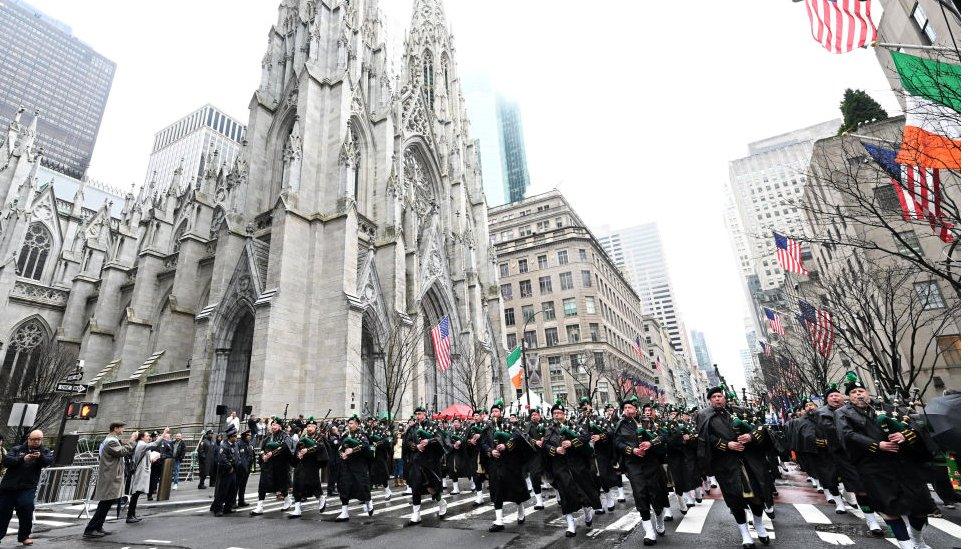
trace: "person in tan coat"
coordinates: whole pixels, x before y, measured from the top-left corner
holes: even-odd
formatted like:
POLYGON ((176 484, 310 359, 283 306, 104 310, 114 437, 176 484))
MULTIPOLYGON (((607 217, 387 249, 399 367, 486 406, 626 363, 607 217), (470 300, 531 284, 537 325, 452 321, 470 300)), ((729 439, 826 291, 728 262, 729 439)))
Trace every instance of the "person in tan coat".
POLYGON ((124 457, 132 454, 138 433, 133 431, 126 444, 121 442, 125 423, 113 421, 110 425, 110 432, 100 446, 99 452, 98 475, 93 499, 99 502, 95 512, 85 529, 83 536, 87 538, 97 538, 109 534, 102 529, 108 512, 115 503, 122 497, 124 488, 124 457))

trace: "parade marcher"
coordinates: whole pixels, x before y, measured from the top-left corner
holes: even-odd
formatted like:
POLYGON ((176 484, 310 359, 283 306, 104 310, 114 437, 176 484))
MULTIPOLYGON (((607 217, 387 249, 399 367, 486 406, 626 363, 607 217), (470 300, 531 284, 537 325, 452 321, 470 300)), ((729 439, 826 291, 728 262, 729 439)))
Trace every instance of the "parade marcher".
POLYGON ((215 456, 215 465, 214 470, 217 476, 214 498, 210 509, 212 514, 218 518, 234 511, 234 505, 238 495, 237 472, 242 466, 242 460, 238 443, 238 437, 237 424, 231 423, 226 428, 223 439, 217 448, 215 456))
POLYGON ((328 448, 328 480, 326 493, 327 497, 332 497, 336 495, 336 488, 337 490, 339 463, 340 459, 338 455, 340 442, 342 437, 342 431, 336 424, 329 426, 328 431, 325 435, 328 448))
POLYGON ((471 473, 472 491, 476 493, 474 506, 482 505, 484 497, 484 483, 487 478, 487 465, 489 457, 480 441, 487 426, 488 413, 483 408, 474 412, 473 420, 467 431, 466 436, 465 452, 466 458, 472 462, 471 473))
POLYGON ((859 500, 880 514, 891 529, 901 549, 931 549, 924 541, 922 531, 927 523, 927 515, 936 509, 919 464, 927 453, 917 431, 910 425, 882 411, 876 411, 866 387, 853 371, 845 376, 845 389, 850 401, 834 413, 839 440, 857 471, 865 492, 864 496, 858 495, 859 500))
POLYGON ((584 521, 588 527, 593 523, 594 508, 600 506, 599 488, 592 470, 593 451, 584 434, 570 426, 567 422, 565 407, 558 399, 550 409, 553 421, 546 430, 543 447, 550 464, 553 484, 559 495, 559 503, 567 524, 566 537, 573 537, 577 534, 574 513, 582 509, 584 521))
MULTIPOLYGON (((631 397, 622 403, 623 417, 614 429, 613 438, 616 451, 622 467, 630 482, 636 509, 639 513, 644 531, 643 543, 648 546, 655 545, 658 537, 665 535, 665 511, 669 506, 665 474, 662 464, 666 441, 656 430, 649 412, 642 418, 638 418, 638 401, 636 397, 631 397)), ((649 406, 645 405, 646 412, 649 406)))
MULTIPOLYGON (((667 473, 667 445, 655 447, 655 455, 661 463, 663 471, 662 472, 663 484, 659 491, 663 493, 666 501, 660 518, 656 513, 653 518, 656 522, 658 534, 662 536, 666 534, 663 522, 669 522, 674 520, 670 504, 670 492, 674 487, 667 473)), ((642 407, 639 423, 642 428, 649 433, 656 433, 666 435, 668 431, 658 424, 657 405, 650 403, 645 403, 642 407)), ((686 513, 688 509, 682 498, 676 498, 681 512, 686 513)), ((662 435, 662 440, 667 438, 662 435)), ((659 492, 655 491, 655 495, 659 492)))
POLYGON ((597 475, 601 490, 600 497, 601 506, 596 511, 598 515, 613 511, 615 506, 614 488, 618 491, 622 490, 622 477, 617 467, 612 431, 615 426, 605 417, 590 420, 586 427, 590 435, 590 443, 593 447, 597 469, 597 475))
POLYGON ((370 467, 374 457, 373 450, 369 437, 360 429, 361 425, 358 417, 354 415, 348 419, 347 428, 339 447, 339 456, 340 457, 338 487, 342 507, 335 521, 344 522, 349 520, 348 506, 350 499, 355 499, 363 503, 363 511, 372 517, 373 511, 373 504, 371 498, 370 467))
POLYGON ((301 503, 307 498, 316 498, 319 510, 325 507, 325 497, 322 492, 317 453, 323 450, 316 439, 317 427, 314 418, 310 416, 304 429, 300 435, 292 459, 294 469, 293 496, 294 506, 288 516, 289 519, 302 517, 301 503))
POLYGON ((407 525, 415 525, 421 522, 420 515, 421 501, 424 493, 430 493, 432 501, 439 505, 438 518, 445 519, 447 512, 447 503, 442 497, 442 478, 441 459, 444 454, 444 445, 434 425, 428 423, 426 410, 419 406, 415 411, 415 423, 408 428, 404 437, 404 452, 407 456, 407 479, 412 498, 412 514, 407 525))
POLYGON ((483 434, 481 442, 490 458, 487 463, 489 483, 489 490, 495 513, 495 520, 489 528, 490 533, 504 530, 503 513, 503 506, 506 501, 515 503, 517 507, 517 522, 522 525, 525 520, 524 503, 530 499, 529 493, 523 475, 523 465, 531 455, 531 447, 521 434, 515 431, 511 421, 503 421, 501 413, 505 403, 499 398, 490 409, 492 418, 487 429, 483 434))
POLYGON ((701 477, 697 470, 697 434, 694 428, 684 419, 679 418, 676 413, 675 419, 667 425, 667 459, 668 471, 680 509, 684 512, 701 500, 694 490, 701 488, 701 477))
POLYGON ((835 384, 831 384, 824 392, 826 403, 815 412, 818 443, 827 450, 821 469, 821 479, 826 489, 838 500, 838 514, 844 498, 839 486, 842 482, 844 490, 850 493, 853 501, 847 502, 854 506, 860 505, 865 521, 873 535, 881 537, 884 533, 872 508, 867 503, 868 499, 858 472, 848 457, 839 438, 836 423, 836 411, 844 406, 844 396, 835 384))
POLYGON ((258 501, 255 508, 251 511, 250 515, 261 515, 264 511, 264 501, 268 493, 275 494, 278 499, 286 498, 281 510, 286 510, 290 505, 287 499, 289 480, 289 462, 291 458, 291 441, 283 429, 284 420, 276 417, 272 421, 269 433, 262 442, 258 458, 261 466, 258 490, 258 501))
POLYGON ((54 460, 53 452, 43 445, 43 433, 39 429, 29 432, 26 443, 12 447, 3 457, 3 476, 0 480, 0 541, 6 535, 14 510, 18 519, 17 535, 18 542, 25 546, 33 545, 33 541, 30 537, 32 529, 36 490, 42 469, 51 465, 54 460))
POLYGON ((450 478, 452 485, 451 495, 460 495, 459 479, 472 476, 471 462, 465 448, 465 437, 466 431, 460 419, 455 417, 447 434, 446 457, 446 473, 450 478))
POLYGON ((213 441, 213 430, 206 430, 196 449, 197 455, 199 483, 197 489, 206 489, 205 481, 209 474, 211 467, 211 463, 214 446, 213 441))
POLYGON ((123 458, 132 454, 139 432, 133 432, 125 445, 119 441, 126 423, 114 422, 109 425, 109 435, 104 439, 99 448, 98 474, 93 499, 99 501, 95 512, 85 528, 83 538, 97 538, 109 534, 103 530, 104 522, 111 507, 119 501, 124 491, 124 463, 123 458))
POLYGON ((371 461, 370 480, 372 487, 384 489, 384 497, 387 501, 392 498, 393 494, 390 488, 393 444, 393 440, 386 424, 380 425, 371 417, 371 427, 368 433, 374 456, 371 461))
POLYGON ((251 438, 252 431, 246 430, 241 434, 239 439, 236 444, 239 452, 240 462, 236 472, 237 490, 237 506, 241 507, 245 506, 245 494, 250 472, 255 460, 255 453, 251 438))
POLYGON ((747 445, 756 441, 761 434, 754 435, 737 426, 727 408, 727 401, 724 385, 708 390, 707 395, 710 404, 698 417, 699 457, 708 464, 721 489, 722 495, 738 526, 741 535, 743 547, 751 549, 756 546, 750 534, 746 514, 747 507, 752 510, 757 537, 765 545, 769 545, 770 539, 763 523, 765 482, 764 467, 757 454, 745 452, 747 445))
POLYGON ((542 411, 537 407, 532 409, 525 434, 528 441, 532 446, 533 453, 527 462, 524 469, 528 484, 535 499, 534 509, 542 510, 544 506, 542 491, 542 480, 544 469, 544 462, 545 456, 542 451, 543 442, 545 434, 546 426, 542 419, 542 411))

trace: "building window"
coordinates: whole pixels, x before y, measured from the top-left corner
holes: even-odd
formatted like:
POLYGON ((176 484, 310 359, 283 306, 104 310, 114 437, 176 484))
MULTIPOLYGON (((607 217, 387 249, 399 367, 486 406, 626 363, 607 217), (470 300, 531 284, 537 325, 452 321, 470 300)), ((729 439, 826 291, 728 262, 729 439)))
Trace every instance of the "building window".
POLYGON ((917 235, 914 231, 906 231, 897 233, 901 240, 896 242, 897 249, 899 253, 908 255, 921 254, 921 247, 917 235))
POLYGON ((537 257, 538 267, 540 269, 544 269, 548 267, 548 259, 547 255, 540 255, 537 257))
POLYGON ((581 272, 582 284, 584 288, 588 288, 592 287, 592 278, 590 270, 582 270, 581 272))
POLYGON ((546 321, 552 321, 556 319, 556 316, 554 306, 554 302, 550 301, 542 302, 542 307, 543 319, 546 321))
POLYGON ((425 50, 423 54, 423 94, 428 107, 432 110, 434 107, 434 65, 431 50, 425 50))
POLYGON ((507 347, 509 350, 514 349, 517 345, 517 339, 515 334, 507 334, 506 339, 507 347))
POLYGON ((957 368, 961 367, 961 335, 946 335, 937 337, 937 343, 939 351, 947 368, 957 368))
POLYGON ((559 344, 558 336, 558 332, 557 328, 545 328, 545 338, 547 346, 554 346, 559 344))
POLYGON ((573 317, 577 316, 577 309, 576 302, 575 298, 568 298, 563 300, 564 316, 569 317, 573 317))
POLYGON ((523 298, 531 297, 532 293, 531 280, 524 280, 519 282, 520 296, 523 298))
POLYGON ((563 227, 563 221, 562 217, 556 217, 555 220, 555 224, 557 228, 559 228, 563 227))
POLYGON ((599 341, 599 324, 595 323, 590 323, 589 326, 590 336, 590 340, 594 342, 599 341))
POLYGON ((526 348, 536 348, 538 345, 536 334, 537 333, 533 330, 524 332, 524 339, 526 348))
POLYGON ((9 342, 0 375, 1 385, 6 387, 5 396, 16 396, 24 385, 29 385, 33 380, 36 373, 36 364, 31 364, 31 360, 35 352, 42 352, 37 349, 46 345, 48 339, 47 331, 38 319, 32 319, 22 324, 13 334, 9 342))
POLYGON ((549 276, 539 277, 540 295, 546 295, 551 293, 552 291, 551 277, 549 276))
POLYGON ((509 266, 507 262, 499 265, 499 276, 501 277, 505 277, 509 276, 509 266))
POLYGON ((580 260, 585 262, 588 258, 587 251, 586 249, 579 249, 578 251, 580 260))
POLYGON ((567 334, 567 338, 569 343, 579 343, 581 340, 580 333, 580 329, 579 325, 568 325, 566 328, 567 334))
POLYGON ((937 36, 927 16, 919 2, 916 2, 915 6, 912 12, 912 16, 919 30, 928 41, 927 45, 935 44, 937 36))
POLYGON ((559 277, 560 281, 561 290, 568 290, 573 289, 573 281, 571 272, 566 272, 564 273, 560 273, 559 277))
POLYGON ((506 326, 515 326, 515 317, 514 308, 506 308, 504 313, 505 321, 506 326))
POLYGON ((915 283, 915 291, 921 302, 924 310, 931 310, 945 307, 945 303, 938 286, 938 284, 934 281, 915 283))
POLYGON ((900 203, 895 190, 891 184, 883 184, 873 189, 874 198, 877 206, 884 211, 892 212, 896 212, 900 211, 900 203))
POLYGON ((585 296, 585 302, 586 312, 589 314, 596 314, 595 298, 591 296, 585 296))
POLYGON ((558 265, 564 265, 568 264, 568 252, 565 250, 557 251, 557 261, 558 265))
POLYGON ((519 273, 524 273, 528 272, 528 268, 527 259, 518 259, 518 267, 519 273))
POLYGON ((562 381, 564 377, 563 371, 561 367, 561 356, 551 356, 547 358, 549 368, 550 380, 555 381, 562 381))
POLYGON ((511 284, 502 284, 500 287, 501 296, 505 299, 512 299, 512 291, 511 284))
POLYGON ((18 258, 16 271, 19 276, 36 280, 40 280, 52 245, 52 237, 47 228, 41 223, 35 222, 29 226, 18 258))
POLYGON ((527 324, 533 320, 535 315, 534 309, 533 305, 523 305, 521 310, 522 314, 523 322, 527 324))

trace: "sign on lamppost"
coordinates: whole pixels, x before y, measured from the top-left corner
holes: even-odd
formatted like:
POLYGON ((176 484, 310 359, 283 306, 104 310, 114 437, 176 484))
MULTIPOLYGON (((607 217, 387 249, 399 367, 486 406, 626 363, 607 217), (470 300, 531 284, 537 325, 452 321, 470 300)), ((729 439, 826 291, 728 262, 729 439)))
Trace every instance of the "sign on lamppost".
POLYGON ((539 357, 538 354, 526 357, 526 367, 528 378, 528 383, 531 388, 538 389, 542 387, 542 380, 539 357))

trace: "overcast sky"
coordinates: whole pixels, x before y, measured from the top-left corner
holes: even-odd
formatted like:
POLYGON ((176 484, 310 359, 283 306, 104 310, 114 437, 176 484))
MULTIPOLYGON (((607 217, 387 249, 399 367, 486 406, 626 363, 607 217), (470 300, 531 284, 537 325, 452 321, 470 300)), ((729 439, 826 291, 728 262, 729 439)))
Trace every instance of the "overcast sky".
MULTIPOLYGON (((728 179, 728 161, 745 155, 748 142, 839 117, 838 105, 845 87, 865 89, 893 114, 899 108, 870 49, 839 56, 828 53, 810 38, 804 4, 781 0, 666 2, 644 0, 444 0, 447 16, 455 34, 460 75, 484 73, 521 106, 533 194, 558 186, 589 225, 619 227, 658 221, 681 314, 688 328, 704 331, 714 361, 735 385, 743 383, 738 350, 745 348, 743 321, 748 311, 722 218, 722 186, 728 179)), ((208 102, 247 123, 249 101, 258 82, 267 33, 276 18, 278 0, 229 0, 136 2, 116 0, 29 0, 33 5, 70 25, 76 35, 119 65, 90 170, 92 177, 122 187, 144 181, 153 133, 208 102)), ((390 41, 402 42, 413 0, 385 0, 390 41)))

